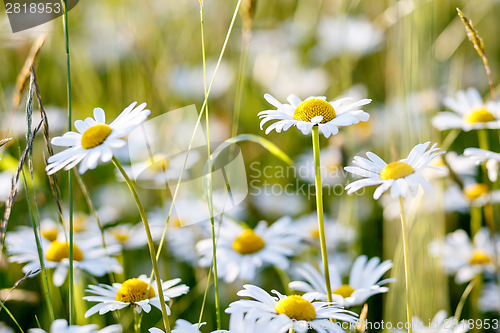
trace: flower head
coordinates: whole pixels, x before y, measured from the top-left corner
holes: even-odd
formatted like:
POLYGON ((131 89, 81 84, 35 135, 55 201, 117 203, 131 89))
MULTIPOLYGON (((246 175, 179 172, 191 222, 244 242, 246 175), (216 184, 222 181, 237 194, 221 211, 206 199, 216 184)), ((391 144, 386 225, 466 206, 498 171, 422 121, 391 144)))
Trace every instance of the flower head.
POLYGON ((468 148, 464 150, 464 155, 469 157, 479 163, 486 161, 486 167, 488 171, 488 176, 491 181, 494 182, 498 179, 498 169, 500 162, 500 154, 486 150, 477 148, 468 148))
POLYGON ((122 138, 127 135, 136 127, 146 120, 151 111, 145 108, 147 103, 143 103, 136 107, 137 101, 127 107, 110 125, 106 124, 105 113, 102 108, 94 108, 94 118, 89 117, 84 120, 77 120, 74 124, 78 132, 71 131, 67 132, 62 136, 53 138, 51 144, 58 146, 70 147, 67 149, 50 157, 46 168, 47 174, 52 174, 62 169, 68 170, 80 163, 79 170, 81 174, 85 173, 88 169, 94 169, 97 165, 99 160, 104 163, 109 162, 113 156, 113 149, 123 147, 126 143, 122 138))
MULTIPOLYGON (((146 275, 142 275, 137 278, 129 279, 122 283, 114 283, 111 285, 99 284, 99 286, 93 285, 89 285, 86 291, 95 295, 92 296, 86 296, 82 299, 93 302, 100 302, 91 308, 84 314, 86 318, 98 312, 102 315, 108 312, 131 306, 139 313, 143 310, 149 313, 152 305, 159 309, 161 309, 156 283, 151 284, 149 279, 146 275)), ((178 278, 162 283, 162 291, 166 302, 173 298, 187 293, 189 289, 186 285, 176 285, 182 280, 178 278)), ((167 306, 167 313, 170 314, 170 310, 167 306)))
POLYGON ((472 242, 466 232, 460 229, 447 235, 443 241, 435 240, 429 246, 429 250, 432 256, 440 257, 443 268, 450 274, 455 274, 455 282, 462 283, 472 280, 476 275, 486 272, 494 272, 496 266, 494 253, 495 253, 494 247, 499 245, 492 243, 488 229, 482 228, 476 234, 472 242))
MULTIPOLYGON (((120 251, 120 247, 112 246, 102 247, 102 243, 80 238, 77 234, 73 247, 73 263, 77 272, 83 271, 94 276, 102 276, 110 272, 122 273, 122 268, 118 260, 110 255, 116 254, 120 251)), ((41 247, 45 258, 45 267, 49 269, 54 269, 53 280, 54 285, 58 287, 64 283, 69 269, 69 244, 66 240, 64 234, 54 237, 54 233, 49 230, 42 229, 41 247)), ((7 250, 10 262, 24 263, 23 272, 29 274, 38 270, 40 266, 40 262, 38 254, 38 250, 32 230, 21 228, 19 231, 11 232, 6 236, 7 250)))
POLYGON ((272 120, 278 120, 266 128, 266 134, 270 133, 273 129, 279 133, 295 126, 305 135, 309 134, 314 126, 318 126, 321 133, 327 138, 338 133, 338 127, 347 126, 356 124, 360 121, 366 121, 370 118, 369 114, 358 108, 371 102, 371 99, 363 99, 358 101, 350 102, 351 98, 342 98, 336 101, 327 102, 325 97, 310 97, 303 101, 295 95, 289 95, 288 100, 289 104, 282 104, 271 95, 267 94, 264 97, 268 102, 278 109, 259 112, 258 117, 262 119, 260 125, 262 130, 264 124, 272 120))
POLYGON ((374 192, 374 199, 379 199, 382 194, 390 188, 392 197, 396 198, 400 196, 405 197, 409 194, 415 194, 418 189, 418 185, 422 185, 423 189, 430 192, 433 189, 421 174, 424 169, 430 167, 429 164, 434 158, 444 153, 443 151, 439 152, 435 144, 428 150, 430 142, 426 142, 415 146, 406 159, 399 160, 388 164, 375 154, 371 152, 366 153, 367 159, 362 157, 356 156, 353 162, 356 166, 345 167, 346 171, 366 178, 349 183, 346 187, 349 194, 367 186, 380 185, 374 192))
POLYGON ((253 300, 239 300, 230 304, 228 309, 226 309, 226 313, 246 313, 245 318, 251 318, 255 321, 262 320, 266 320, 271 321, 276 320, 284 323, 278 332, 284 332, 293 327, 296 333, 301 333, 307 332, 309 328, 320 328, 327 331, 339 331, 340 327, 338 323, 331 321, 333 319, 355 323, 357 319, 355 313, 343 309, 326 302, 317 302, 314 295, 283 295, 276 291, 272 291, 277 297, 272 296, 262 289, 256 286, 247 284, 244 289, 238 292, 238 295, 253 298, 253 300))
MULTIPOLYGON (((246 228, 238 224, 227 219, 221 224, 217 249, 217 263, 219 276, 223 277, 227 283, 232 282, 238 278, 249 281, 253 280, 257 272, 263 267, 269 265, 273 265, 283 269, 287 269, 289 265, 289 257, 295 253, 301 241, 301 237, 291 228, 291 219, 288 217, 284 217, 269 226, 262 220, 255 229, 246 228)), ((203 267, 212 265, 212 243, 211 239, 206 239, 201 241, 197 245, 197 250, 202 256, 200 263, 203 267)))
MULTIPOLYGON (((341 306, 349 307, 365 303, 368 298, 376 294, 387 292, 389 289, 383 285, 391 281, 387 279, 379 281, 384 274, 392 267, 392 262, 388 260, 381 263, 379 257, 374 257, 369 260, 364 255, 357 258, 352 267, 347 284, 342 283, 342 278, 333 264, 330 268, 330 281, 333 292, 333 299, 335 303, 341 306)), ((297 269, 298 275, 306 281, 294 281, 289 284, 289 288, 307 293, 304 295, 314 295, 318 300, 327 301, 327 296, 324 276, 310 264, 304 264, 297 269)))
POLYGON ((500 128, 500 111, 497 102, 484 102, 477 90, 473 88, 468 88, 467 90, 458 92, 455 98, 449 97, 444 100, 444 104, 454 112, 440 112, 432 119, 433 126, 442 131, 450 129, 462 129, 467 132, 472 129, 491 128, 495 129, 500 128))

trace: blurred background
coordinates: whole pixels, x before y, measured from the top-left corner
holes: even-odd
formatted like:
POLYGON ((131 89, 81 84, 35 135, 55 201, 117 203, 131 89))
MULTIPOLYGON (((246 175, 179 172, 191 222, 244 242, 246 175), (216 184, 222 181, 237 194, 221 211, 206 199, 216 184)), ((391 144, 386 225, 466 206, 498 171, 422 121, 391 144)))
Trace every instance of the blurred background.
MULTIPOLYGON (((360 254, 395 260, 391 275, 403 282, 403 273, 398 212, 382 201, 374 202, 371 188, 363 195, 347 196, 342 189, 348 181, 341 168, 350 163, 353 156, 372 150, 388 161, 405 157, 415 144, 429 140, 440 143, 444 137, 431 126, 431 118, 443 108, 442 99, 461 89, 475 86, 483 96, 489 96, 488 81, 481 63, 454 8, 459 7, 474 23, 484 41, 495 85, 500 63, 500 40, 497 35, 500 2, 495 0, 451 1, 415 0, 289 0, 273 1, 243 0, 209 98, 211 140, 220 142, 242 132, 265 136, 259 127, 257 112, 271 108, 262 96, 268 92, 284 103, 288 95, 295 94, 303 99, 311 96, 370 98, 374 101, 364 109, 372 115, 370 121, 343 129, 340 134, 322 142, 325 164, 337 175, 325 188, 325 208, 327 215, 352 229, 355 234, 342 251, 352 258, 360 254)), ((96 106, 104 108, 110 121, 133 101, 147 102, 153 117, 193 103, 200 111, 204 94, 199 1, 150 1, 110 0, 106 1, 82 1, 69 12, 73 119, 85 119, 96 106)), ((61 135, 67 128, 66 63, 62 18, 13 35, 3 9, 0 15, 0 138, 14 137, 6 147, 0 149, 0 200, 5 201, 10 189, 10 180, 25 142, 26 125, 23 96, 19 109, 15 107, 16 80, 35 40, 45 33, 45 42, 39 52, 35 67, 39 89, 48 115, 51 136, 61 135)), ((446 218, 442 205, 443 195, 431 204, 418 197, 420 203, 410 214, 410 237, 414 282, 414 313, 426 322, 441 308, 453 313, 465 286, 456 284, 441 271, 438 261, 427 254, 427 243, 458 227, 468 229, 468 213, 453 213, 446 218)), ((292 173, 276 174, 287 165, 254 143, 245 143, 241 145, 246 166, 250 193, 237 216, 251 226, 263 219, 272 222, 285 214, 297 218, 315 211, 314 196, 301 193, 298 189, 311 184, 311 179, 292 173), (273 184, 293 184, 291 192, 273 191, 273 184), (272 166, 271 176, 258 172, 265 166, 272 166)), ((117 179, 112 165, 104 165, 82 176, 96 205, 110 225, 140 221, 131 198, 117 179)), ((204 2, 204 25, 208 82, 212 77, 237 1, 210 0, 204 2)), ((202 299, 206 269, 179 262, 166 252, 161 267, 173 277, 179 275, 193 290, 173 308, 174 316, 197 321, 202 299)), ((27 280, 9 296, 8 307, 24 328, 36 327, 35 312, 43 324, 47 319, 37 278, 27 280)), ((404 283, 392 284, 389 293, 370 298, 368 319, 404 321, 404 283)), ((44 171, 44 139, 36 138, 34 145, 36 199, 42 216, 55 218, 55 204, 44 171)), ((283 134, 271 133, 266 136, 299 164, 312 160, 310 139, 293 128, 283 134)), ((20 265, 8 263, 4 255, 0 263, 0 299, 4 300, 11 286, 23 276, 20 265)), ((125 278, 149 272, 145 248, 126 252, 125 278)), ((21 187, 7 230, 30 224, 26 214, 27 200, 21 187)), ((469 133, 461 133, 449 149, 461 153, 465 147, 477 146, 477 138, 469 133)), ((266 269, 259 284, 267 290, 283 288, 274 270, 266 269)), ((223 307, 235 300, 242 283, 222 284, 223 307)), ((213 301, 210 296, 204 318, 206 332, 215 327, 213 301)), ((78 190, 75 195, 76 210, 88 215, 85 200, 78 190)), ((150 208, 162 200, 144 190, 141 195, 150 208)), ((84 322, 114 323, 113 315, 80 320, 84 322)), ((157 312, 143 318, 152 325, 160 319, 157 312)), ((0 310, 0 320, 11 326, 10 318, 0 310)), ((64 198, 67 190, 65 177, 59 177, 64 198)), ((65 297, 61 296, 59 310, 63 315, 65 297)))

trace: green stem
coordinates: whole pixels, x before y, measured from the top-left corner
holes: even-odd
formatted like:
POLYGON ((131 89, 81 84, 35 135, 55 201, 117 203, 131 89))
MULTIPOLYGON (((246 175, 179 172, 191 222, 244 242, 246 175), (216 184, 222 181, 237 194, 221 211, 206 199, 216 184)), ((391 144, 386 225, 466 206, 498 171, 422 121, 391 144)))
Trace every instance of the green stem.
POLYGON ((323 204, 323 197, 321 177, 320 162, 319 132, 319 131, 318 126, 313 126, 312 131, 312 136, 314 156, 315 172, 316 201, 318 221, 318 225, 320 242, 323 265, 328 303, 333 301, 331 289, 329 269, 328 262, 328 255, 326 245, 326 241, 324 225, 323 204))
POLYGON ((209 122, 208 95, 207 87, 206 66, 205 44, 204 33, 203 0, 200 0, 200 22, 201 34, 202 54, 204 81, 204 93, 206 104, 205 111, 207 143, 208 169, 208 197, 207 199, 210 216, 212 239, 213 270, 214 278, 215 300, 216 309, 217 327, 218 331, 222 329, 222 314, 220 304, 218 285, 217 260, 216 257, 216 246, 215 221, 213 215, 212 179, 212 172, 211 149, 210 145, 209 122))
POLYGON ((200 311, 199 318, 197 326, 198 330, 201 326, 201 323, 205 307, 210 281, 211 276, 212 272, 212 268, 208 270, 208 275, 204 293, 203 297, 202 306, 200 311))
POLYGON ((461 314, 466 301, 466 300, 471 292, 478 279, 478 275, 472 280, 470 282, 464 291, 458 304, 455 312, 454 317, 458 323, 459 319, 460 321, 461 314))
POLYGON ((55 320, 53 307, 49 289, 49 285, 46 268, 45 269, 44 256, 42 246, 40 241, 39 234, 37 226, 37 220, 32 209, 36 209, 36 203, 33 196, 30 194, 30 190, 26 178, 24 170, 23 173, 23 178, 27 201, 29 202, 28 207, 31 219, 32 226, 36 242, 41 271, 43 291, 44 293, 46 303, 47 301, 49 315, 51 322, 55 320))
POLYGON ((155 249, 154 244, 149 225, 146 214, 134 185, 126 173, 118 160, 114 156, 112 161, 121 174, 124 178, 133 196, 139 211, 141 218, 143 222, 147 237, 149 250, 158 291, 158 297, 159 295, 163 322, 167 333, 171 332, 170 331, 170 327, 168 319, 162 285, 161 282, 160 275, 157 263, 155 249))
POLYGON ((474 237, 481 227, 482 223, 482 207, 478 206, 471 206, 470 209, 470 227, 471 237, 474 237))
POLYGON ((406 306, 407 318, 407 322, 410 323, 408 330, 409 333, 412 333, 412 317, 410 299, 410 273, 409 260, 408 241, 407 218, 405 210, 404 200, 401 195, 399 198, 399 203, 401 216, 402 236, 403 240, 404 260, 405 282, 406 306))
MULTIPOLYGON (((69 325, 72 325, 73 321, 74 309, 73 301, 74 297, 74 276, 73 253, 73 245, 74 241, 73 228, 73 203, 72 178, 71 171, 68 171, 69 201, 69 325)), ((68 110, 68 130, 71 131, 72 125, 71 91, 70 53, 69 48, 68 12, 67 7, 67 0, 61 0, 63 8, 63 24, 65 39, 66 65, 67 79, 67 88, 68 110)))
POLYGON ((481 149, 488 150, 489 150, 489 145, 488 134, 486 129, 480 129, 477 131, 478 137, 479 146, 481 149))

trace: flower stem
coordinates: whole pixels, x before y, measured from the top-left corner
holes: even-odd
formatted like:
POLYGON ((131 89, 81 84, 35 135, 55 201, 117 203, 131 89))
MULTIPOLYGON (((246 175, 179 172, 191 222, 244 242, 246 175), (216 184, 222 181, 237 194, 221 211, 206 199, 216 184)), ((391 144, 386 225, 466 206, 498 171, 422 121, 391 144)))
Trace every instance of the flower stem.
POLYGON ((208 94, 207 86, 206 67, 205 40, 204 35, 204 31, 203 0, 200 0, 200 20, 202 52, 204 84, 204 92, 206 104, 205 109, 206 127, 208 166, 208 194, 207 199, 210 216, 212 240, 213 269, 214 279, 215 301, 216 311, 217 327, 218 331, 222 329, 222 314, 220 304, 218 282, 217 261, 216 246, 215 221, 213 212, 212 173, 211 147, 210 143, 209 124, 208 94))
POLYGON ((408 332, 412 333, 412 318, 410 300, 410 276, 408 242, 407 217, 405 210, 404 200, 402 196, 399 196, 399 201, 401 216, 402 235, 403 241, 404 259, 405 281, 406 306, 407 317, 407 321, 409 324, 408 332))
POLYGON ((457 306, 454 316, 457 322, 460 320, 461 315, 465 302, 472 290, 477 281, 478 281, 479 275, 472 280, 470 282, 467 286, 462 295, 458 305, 457 306))
POLYGON ((160 304, 162 313, 162 317, 166 332, 170 332, 170 327, 168 319, 162 285, 161 282, 160 275, 157 263, 155 249, 154 244, 149 225, 146 214, 139 197, 137 192, 132 182, 117 159, 113 157, 112 161, 121 174, 124 178, 133 196, 139 211, 142 220, 144 225, 148 241, 148 245, 154 273, 158 291, 158 295, 160 299, 160 304))
POLYGON ((319 132, 319 131, 318 126, 313 126, 312 131, 312 136, 314 156, 315 172, 316 201, 318 221, 319 236, 320 240, 323 265, 328 303, 333 301, 330 282, 330 278, 328 262, 328 257, 326 245, 325 232, 324 226, 323 205, 323 197, 321 177, 320 162, 319 132))
MULTIPOLYGON (((73 325, 74 307, 74 274, 73 251, 74 242, 73 213, 73 202, 72 179, 71 171, 68 171, 69 202, 69 321, 68 319, 69 325, 73 325)), ((61 0, 63 8, 63 24, 65 39, 66 65, 67 83, 67 92, 68 114, 68 130, 71 131, 72 124, 71 91, 70 53, 69 48, 68 14, 67 5, 67 0, 61 0)))

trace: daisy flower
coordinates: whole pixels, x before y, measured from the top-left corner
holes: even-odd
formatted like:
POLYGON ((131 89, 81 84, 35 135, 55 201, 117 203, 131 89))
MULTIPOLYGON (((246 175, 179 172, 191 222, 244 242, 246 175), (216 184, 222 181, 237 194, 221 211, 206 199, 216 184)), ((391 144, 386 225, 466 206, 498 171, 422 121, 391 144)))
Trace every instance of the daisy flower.
POLYGON ((236 301, 230 304, 226 311, 228 313, 246 313, 245 318, 256 320, 278 320, 283 322, 283 327, 277 332, 286 332, 289 328, 293 327, 296 333, 306 333, 310 327, 320 332, 329 332, 329 329, 336 332, 342 332, 341 325, 331 320, 339 320, 348 322, 354 325, 357 320, 356 314, 326 302, 314 301, 317 299, 312 295, 291 295, 287 296, 273 290, 277 297, 273 297, 264 290, 256 286, 252 285, 246 284, 243 290, 237 292, 238 296, 251 298, 254 300, 249 300, 245 299, 236 301))
MULTIPOLYGON (((325 232, 328 236, 327 243, 327 248, 331 251, 337 252, 340 249, 346 249, 355 240, 356 234, 355 230, 350 226, 329 218, 325 214, 324 218, 325 222, 325 232)), ((320 243, 319 238, 319 233, 317 219, 317 214, 315 213, 308 214, 299 218, 294 221, 295 229, 298 234, 307 241, 318 246, 318 248, 320 243)))
POLYGON ((345 189, 351 194, 365 187, 375 185, 380 185, 375 191, 373 197, 377 200, 386 190, 391 189, 390 193, 393 198, 401 197, 406 197, 410 194, 415 195, 418 189, 418 185, 421 185, 425 191, 432 192, 432 187, 421 174, 423 170, 429 167, 429 163, 435 158, 445 152, 438 152, 439 148, 435 144, 428 150, 430 142, 418 144, 413 148, 407 158, 394 162, 388 164, 375 154, 371 152, 366 153, 368 159, 358 156, 354 157, 353 163, 357 166, 351 166, 345 167, 345 170, 351 173, 366 178, 349 183, 345 189))
MULTIPOLYGON (((198 162, 200 155, 198 151, 194 150, 188 154, 183 152, 174 156, 170 156, 168 157, 163 154, 155 154, 145 161, 137 162, 130 166, 125 166, 124 169, 127 174, 142 186, 148 188, 165 188, 165 184, 172 180, 178 179, 180 176, 187 177, 191 168, 198 162)), ((124 181, 123 177, 117 170, 117 178, 124 181)))
POLYGON ((67 132, 62 136, 53 138, 51 142, 53 145, 67 147, 69 148, 48 158, 48 163, 46 170, 49 175, 54 173, 62 169, 68 170, 80 163, 79 170, 80 174, 84 173, 89 169, 94 169, 97 165, 99 160, 104 163, 109 162, 113 156, 113 149, 123 147, 127 142, 122 138, 127 135, 136 127, 146 120, 151 111, 145 108, 147 103, 143 103, 136 107, 137 101, 127 107, 122 112, 111 124, 107 125, 105 121, 105 111, 101 108, 95 108, 93 112, 94 118, 89 117, 84 120, 79 120, 75 121, 74 125, 78 132, 71 131, 67 132))
POLYGON ((473 182, 475 183, 467 183, 462 190, 457 184, 453 184, 446 189, 444 193, 444 202, 443 200, 444 207, 446 212, 456 211, 465 213, 469 211, 471 207, 481 207, 489 203, 500 203, 500 190, 491 190, 487 184, 473 182))
POLYGON ((119 245, 123 249, 136 249, 141 248, 147 244, 147 238, 145 230, 143 224, 137 224, 133 225, 128 223, 118 225, 105 229, 104 233, 105 237, 106 243, 110 245, 113 244, 119 245))
POLYGON ((259 112, 258 117, 262 119, 260 124, 261 130, 266 122, 278 120, 266 128, 265 134, 267 134, 274 130, 279 133, 287 130, 294 125, 305 135, 309 134, 314 126, 318 126, 320 132, 327 138, 338 133, 338 127, 347 126, 356 124, 360 121, 367 121, 371 115, 358 108, 370 103, 371 99, 364 99, 357 101, 351 101, 353 98, 342 98, 336 101, 327 102, 326 97, 322 96, 316 97, 312 96, 303 101, 295 95, 290 95, 287 99, 290 104, 281 104, 277 99, 267 93, 264 97, 268 102, 277 108, 277 110, 268 110, 259 112))
MULTIPOLYGON (((149 314, 152 305, 161 310, 160 300, 155 282, 150 285, 150 279, 145 275, 141 275, 137 278, 129 279, 122 283, 114 283, 111 285, 102 284, 97 285, 89 285, 86 291, 95 295, 82 297, 83 299, 92 302, 100 302, 91 308, 85 314, 86 318, 98 312, 101 315, 116 310, 131 306, 139 313, 143 310, 149 314)), ((162 283, 162 290, 166 303, 172 298, 188 293, 189 288, 185 285, 177 285, 182 279, 176 278, 162 283)), ((167 305, 167 312, 170 316, 170 310, 167 305)))
POLYGON ((447 97, 444 101, 445 105, 454 112, 439 112, 432 120, 434 127, 441 131, 451 129, 462 129, 465 131, 469 131, 473 129, 481 129, 485 128, 496 129, 500 128, 500 111, 497 102, 490 101, 485 103, 477 90, 473 88, 468 88, 467 90, 458 92, 455 98, 451 97, 447 97))
MULTIPOLYGON (((288 268, 289 264, 289 257, 293 255, 297 250, 302 238, 293 231, 292 222, 289 217, 283 217, 270 226, 262 220, 255 229, 246 228, 228 219, 223 222, 217 232, 219 236, 217 247, 217 267, 219 276, 224 278, 227 283, 233 282, 238 278, 248 281, 252 281, 255 277, 257 272, 264 266, 272 265, 284 270, 288 268)), ((199 262, 201 266, 207 267, 212 265, 212 239, 204 239, 197 244, 197 250, 201 257, 199 262)))
MULTIPOLYGON (((355 260, 350 273, 348 284, 342 284, 342 278, 336 269, 334 265, 330 265, 330 280, 333 293, 333 301, 340 306, 349 307, 365 303, 368 298, 376 294, 387 292, 389 289, 383 285, 392 281, 389 279, 379 281, 384 274, 392 267, 392 263, 389 259, 381 263, 379 258, 375 257, 368 260, 366 256, 362 255, 355 260)), ((297 274, 306 281, 294 281, 289 284, 289 288, 304 292, 308 295, 312 295, 319 300, 326 301, 327 299, 324 276, 310 264, 305 263, 297 269, 297 274)))
POLYGON ((447 235, 443 241, 437 240, 430 243, 429 248, 430 254, 441 259, 441 264, 448 274, 455 274, 455 282, 462 283, 472 280, 476 275, 487 272, 492 273, 495 271, 495 257, 494 246, 498 247, 498 243, 493 244, 490 239, 490 234, 487 228, 482 228, 476 234, 472 242, 466 232, 460 229, 447 235))
POLYGON ((488 177, 492 182, 496 182, 498 175, 498 169, 500 162, 500 154, 486 150, 477 148, 468 148, 464 150, 464 155, 469 157, 478 163, 478 164, 486 161, 486 167, 488 171, 488 177))
MULTIPOLYGON (((108 246, 105 250, 100 242, 94 241, 86 241, 76 239, 73 245, 73 251, 74 267, 76 271, 83 271, 93 276, 102 276, 110 272, 121 273, 122 268, 117 259, 109 256, 118 253, 121 248, 114 246, 108 246)), ((25 273, 34 272, 39 269, 40 265, 38 251, 32 230, 22 229, 19 231, 8 233, 6 238, 7 250, 10 262, 26 263, 22 270, 25 273)), ((53 278, 54 285, 58 287, 64 283, 69 269, 69 243, 62 236, 50 242, 44 235, 41 239, 41 244, 44 256, 44 261, 46 269, 54 269, 53 278)), ((54 236, 49 233, 50 237, 54 236)))
MULTIPOLYGON (((123 328, 119 325, 112 325, 104 328, 100 330, 97 329, 97 325, 94 324, 81 326, 75 325, 69 325, 65 319, 57 319, 52 322, 51 327, 49 333, 121 333, 123 328)), ((29 329, 28 333, 48 333, 44 330, 39 328, 29 329)))

